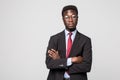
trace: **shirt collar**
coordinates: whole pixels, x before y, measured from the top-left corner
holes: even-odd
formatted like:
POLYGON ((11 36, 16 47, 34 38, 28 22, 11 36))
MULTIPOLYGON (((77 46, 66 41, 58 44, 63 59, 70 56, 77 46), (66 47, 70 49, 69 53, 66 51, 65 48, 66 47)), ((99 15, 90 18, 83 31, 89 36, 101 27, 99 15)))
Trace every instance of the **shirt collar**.
MULTIPOLYGON (((73 30, 75 31, 72 31, 72 35, 76 35, 77 30, 73 30)), ((69 31, 65 29, 65 35, 67 36, 69 32, 69 31)))

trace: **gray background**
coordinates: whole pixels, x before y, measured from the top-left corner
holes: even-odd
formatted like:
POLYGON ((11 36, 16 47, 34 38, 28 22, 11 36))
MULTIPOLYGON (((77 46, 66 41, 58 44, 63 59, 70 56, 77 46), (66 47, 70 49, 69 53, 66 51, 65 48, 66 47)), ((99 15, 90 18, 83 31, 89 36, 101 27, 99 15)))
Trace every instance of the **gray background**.
POLYGON ((0 80, 46 80, 48 72, 48 69, 46 68, 45 61, 45 55, 46 49, 48 42, 50 36, 56 33, 61 31, 65 28, 64 27, 62 20, 61 13, 62 7, 69 4, 74 4, 78 7, 79 13, 79 20, 77 28, 80 32, 90 37, 91 37, 92 41, 93 49, 93 63, 91 72, 88 75, 89 80, 120 80, 119 73, 120 75, 120 69, 119 71, 120 65, 120 35, 119 37, 120 31, 120 1, 118 0, 0 0, 0 80))

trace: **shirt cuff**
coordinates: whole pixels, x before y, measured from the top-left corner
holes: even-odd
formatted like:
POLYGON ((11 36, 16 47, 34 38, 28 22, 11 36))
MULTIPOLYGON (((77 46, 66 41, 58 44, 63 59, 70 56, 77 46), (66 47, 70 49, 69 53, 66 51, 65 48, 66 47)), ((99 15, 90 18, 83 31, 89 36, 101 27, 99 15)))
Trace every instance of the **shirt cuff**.
POLYGON ((72 58, 68 58, 67 61, 67 66, 71 66, 72 64, 72 60, 71 62, 72 58))

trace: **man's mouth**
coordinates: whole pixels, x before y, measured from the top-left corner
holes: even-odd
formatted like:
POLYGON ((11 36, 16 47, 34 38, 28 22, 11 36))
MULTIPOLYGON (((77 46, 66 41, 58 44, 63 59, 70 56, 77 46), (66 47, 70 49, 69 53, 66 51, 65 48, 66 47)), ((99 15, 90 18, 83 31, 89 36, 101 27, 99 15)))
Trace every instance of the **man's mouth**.
POLYGON ((72 23, 67 24, 70 26, 71 26, 75 25, 72 23))

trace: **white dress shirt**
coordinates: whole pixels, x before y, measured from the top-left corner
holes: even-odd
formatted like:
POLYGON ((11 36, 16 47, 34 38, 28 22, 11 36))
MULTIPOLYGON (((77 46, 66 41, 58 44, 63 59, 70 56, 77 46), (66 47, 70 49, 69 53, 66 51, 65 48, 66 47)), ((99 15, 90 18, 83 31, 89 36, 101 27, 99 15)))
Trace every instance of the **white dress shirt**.
MULTIPOLYGON (((67 46, 69 35, 69 30, 68 32, 65 28, 65 33, 66 45, 66 53, 67 51, 67 46)), ((74 30, 72 33, 71 37, 72 41, 73 44, 73 40, 74 41, 77 30, 74 30)), ((71 58, 68 58, 67 61, 67 66, 73 65, 72 64, 71 58)), ((69 74, 66 72, 65 71, 64 78, 70 78, 69 74)))

